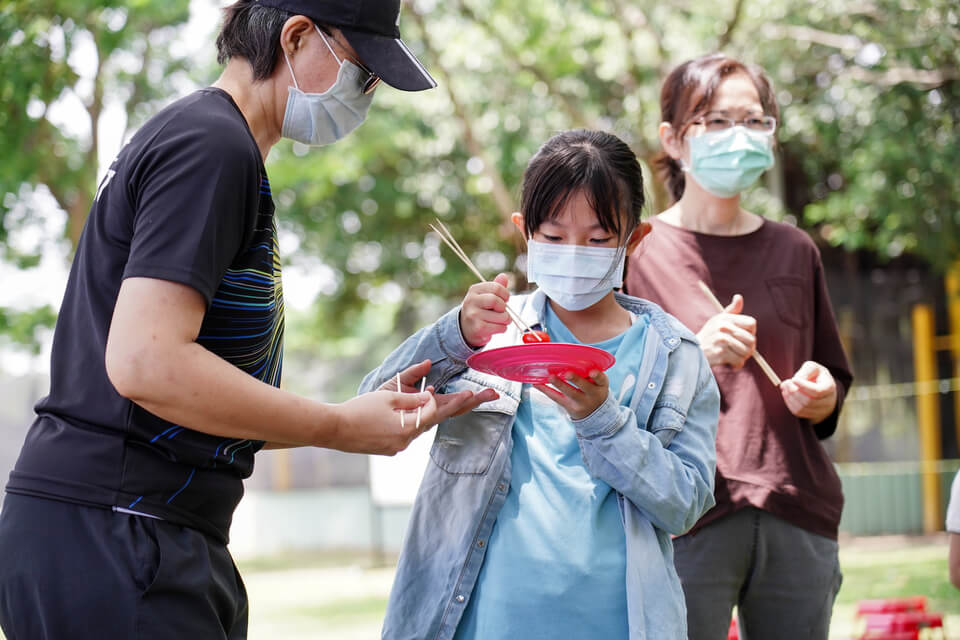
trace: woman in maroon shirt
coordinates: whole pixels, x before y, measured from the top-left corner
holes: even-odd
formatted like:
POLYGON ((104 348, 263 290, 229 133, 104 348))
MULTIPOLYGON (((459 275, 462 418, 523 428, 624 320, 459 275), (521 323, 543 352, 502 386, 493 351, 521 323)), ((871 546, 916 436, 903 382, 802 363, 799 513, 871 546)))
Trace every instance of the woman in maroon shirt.
POLYGON ((770 221, 741 208, 739 194, 773 164, 772 150, 779 113, 770 83, 762 71, 716 53, 681 64, 667 78, 661 92, 662 121, 659 132, 664 151, 656 161, 676 202, 652 221, 653 229, 629 261, 626 292, 658 303, 696 332, 721 390, 722 401, 717 440, 716 504, 689 533, 674 540, 675 564, 686 595, 690 640, 725 639, 733 606, 737 605, 741 627, 751 639, 827 639, 832 606, 841 581, 837 552, 837 533, 843 502, 840 480, 820 441, 836 431, 837 418, 852 376, 840 341, 817 248, 805 233, 789 225, 770 221), (753 357, 760 352, 782 381, 776 385, 753 357), (720 313, 697 282, 706 283, 725 307, 720 313))

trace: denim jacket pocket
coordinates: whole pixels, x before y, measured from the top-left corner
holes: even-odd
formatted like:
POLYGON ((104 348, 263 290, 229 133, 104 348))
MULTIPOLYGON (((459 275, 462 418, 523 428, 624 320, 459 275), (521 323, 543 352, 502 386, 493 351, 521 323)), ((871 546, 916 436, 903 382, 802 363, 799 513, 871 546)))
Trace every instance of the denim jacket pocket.
POLYGON ((664 447, 668 446, 673 439, 683 428, 686 418, 685 413, 674 403, 668 400, 656 402, 648 426, 648 430, 655 435, 664 447))
MULTIPOLYGON (((504 430, 513 422, 511 417, 515 412, 517 403, 504 393, 499 399, 485 403, 467 414, 447 420, 439 425, 430 454, 432 462, 447 473, 478 475, 486 473, 493 459, 504 430)), ((477 393, 487 387, 479 382, 460 375, 446 384, 442 392, 449 393, 467 390, 477 393)))

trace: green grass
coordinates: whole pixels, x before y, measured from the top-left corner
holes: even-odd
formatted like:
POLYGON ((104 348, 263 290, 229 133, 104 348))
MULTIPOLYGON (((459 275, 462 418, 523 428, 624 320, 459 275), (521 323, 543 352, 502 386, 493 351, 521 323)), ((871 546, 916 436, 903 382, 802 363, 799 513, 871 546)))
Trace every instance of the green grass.
POLYGON ((341 627, 356 622, 367 622, 373 620, 382 620, 387 604, 387 599, 385 594, 383 597, 371 597, 339 600, 321 605, 300 607, 291 610, 291 614, 301 617, 323 622, 328 625, 341 627))
POLYGON ((852 552, 841 553, 841 564, 844 575, 843 584, 836 604, 854 604, 861 599, 884 598, 921 594, 928 597, 928 609, 960 614, 960 592, 949 582, 947 572, 947 551, 945 547, 933 546, 925 546, 917 548, 905 549, 895 551, 852 552))
POLYGON ((855 616, 857 603, 861 600, 926 595, 928 611, 943 613, 948 637, 960 637, 960 593, 949 581, 947 571, 947 540, 945 535, 933 538, 911 539, 893 539, 886 543, 868 539, 841 542, 840 558, 843 582, 834 607, 830 638, 855 638, 860 627, 855 616))
POLYGON ((320 570, 347 566, 369 568, 379 566, 395 566, 397 559, 396 555, 389 555, 379 560, 373 558, 371 554, 353 550, 342 551, 301 551, 246 558, 237 561, 238 567, 243 575, 256 572, 277 571, 296 569, 315 569, 320 570))

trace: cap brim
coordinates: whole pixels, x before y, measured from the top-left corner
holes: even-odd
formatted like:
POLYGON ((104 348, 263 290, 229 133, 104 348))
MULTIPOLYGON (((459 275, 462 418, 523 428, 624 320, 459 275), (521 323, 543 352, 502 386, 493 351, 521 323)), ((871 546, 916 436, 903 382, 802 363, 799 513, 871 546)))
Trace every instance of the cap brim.
POLYGON ((438 85, 420 62, 400 39, 339 27, 344 36, 356 52, 363 64, 390 86, 403 91, 419 91, 433 88, 438 85))

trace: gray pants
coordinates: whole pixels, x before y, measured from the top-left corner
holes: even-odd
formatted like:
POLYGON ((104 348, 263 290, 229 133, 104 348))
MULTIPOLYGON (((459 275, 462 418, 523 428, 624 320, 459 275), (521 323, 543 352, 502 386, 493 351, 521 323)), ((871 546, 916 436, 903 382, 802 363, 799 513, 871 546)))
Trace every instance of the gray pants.
POLYGON ((692 535, 685 535, 674 539, 675 565, 681 580, 685 596, 690 640, 726 640, 733 606, 737 605, 741 640, 827 640, 833 604, 841 583, 837 542, 797 527, 758 509, 750 508, 722 518, 692 535))

